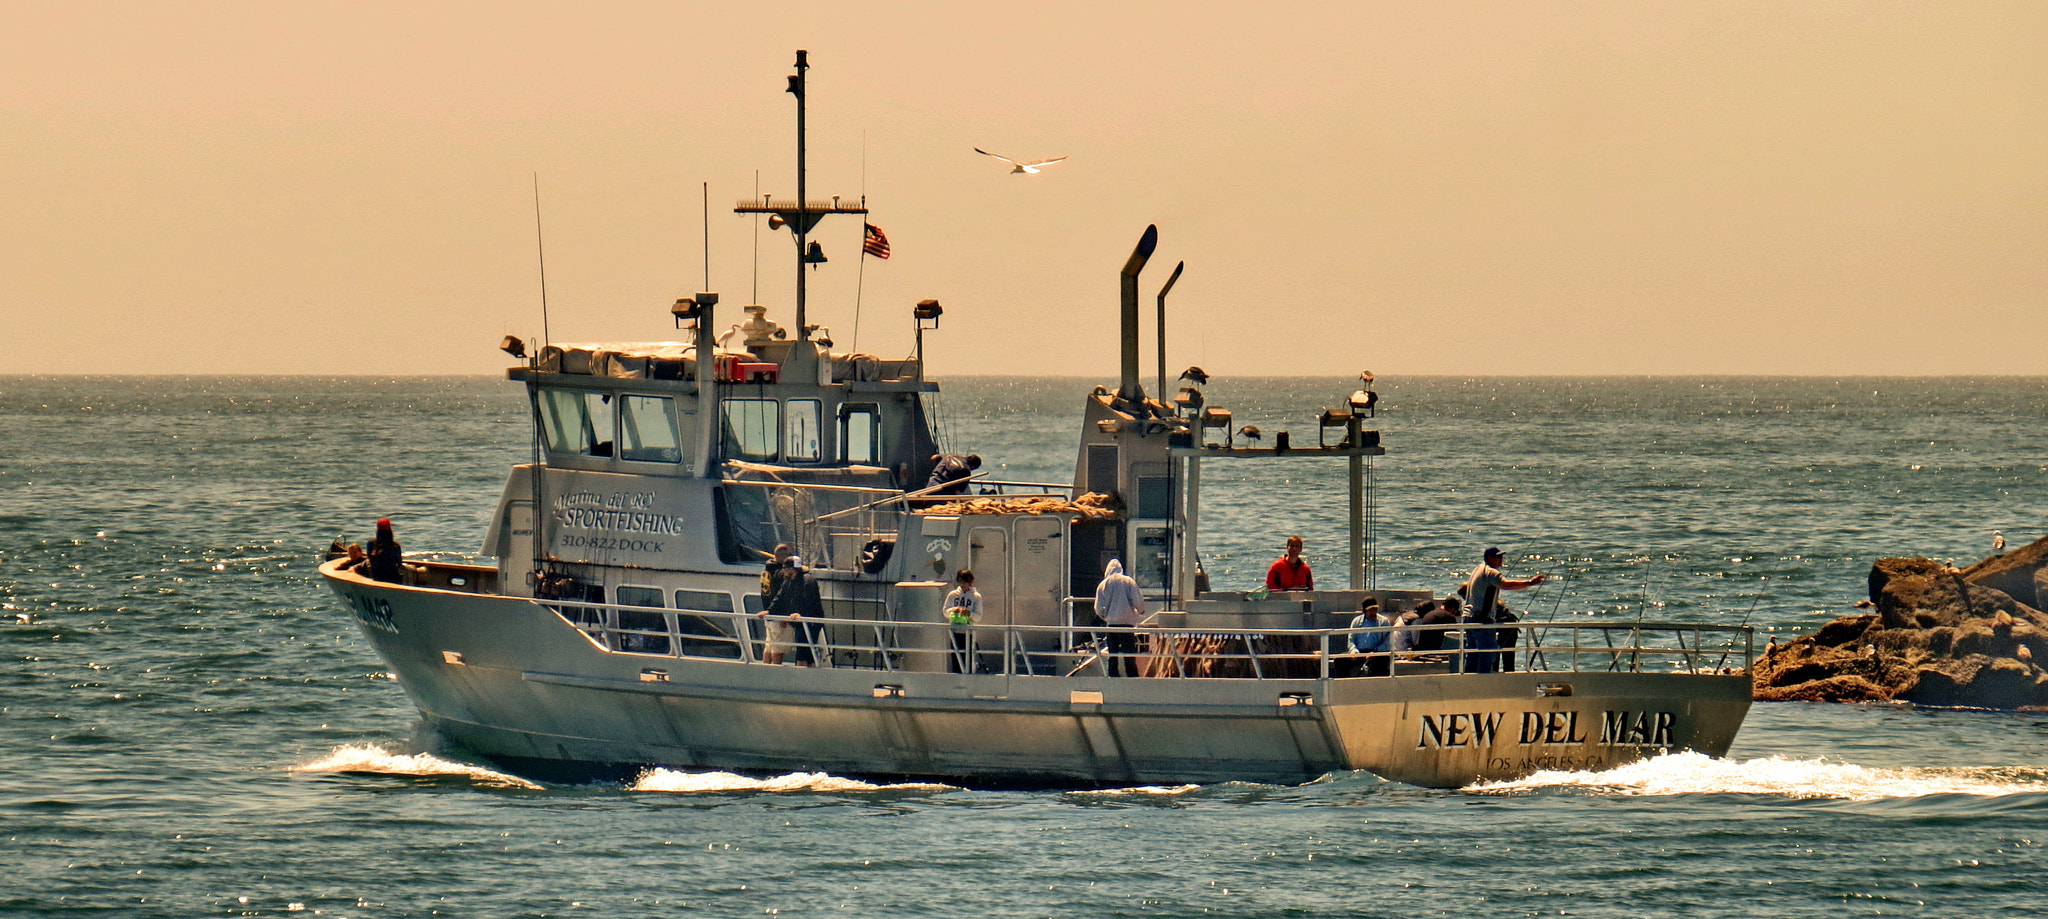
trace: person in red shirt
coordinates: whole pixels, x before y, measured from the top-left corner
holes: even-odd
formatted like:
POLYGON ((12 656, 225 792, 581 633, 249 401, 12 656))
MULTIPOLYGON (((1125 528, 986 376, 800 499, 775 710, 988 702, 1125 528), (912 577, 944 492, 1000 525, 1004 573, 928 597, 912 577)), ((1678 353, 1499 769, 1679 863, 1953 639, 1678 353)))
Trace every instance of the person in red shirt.
POLYGON ((1309 566, 1301 557, 1304 541, 1298 534, 1288 538, 1284 555, 1273 562, 1266 575, 1266 589, 1272 592, 1314 590, 1312 573, 1309 566))

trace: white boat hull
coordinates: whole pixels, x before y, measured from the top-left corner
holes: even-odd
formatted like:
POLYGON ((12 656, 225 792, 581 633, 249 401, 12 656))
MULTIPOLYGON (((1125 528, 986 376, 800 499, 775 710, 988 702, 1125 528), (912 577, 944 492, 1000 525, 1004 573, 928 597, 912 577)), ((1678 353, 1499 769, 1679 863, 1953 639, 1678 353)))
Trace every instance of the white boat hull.
POLYGON ((1748 675, 1577 671, 1406 675, 1382 678, 1286 679, 991 675, 797 667, 609 651, 533 600, 373 582, 330 562, 322 571, 430 724, 478 755, 535 772, 619 772, 645 766, 923 778, 980 785, 1063 785, 1310 781, 1333 771, 1363 769, 1397 781, 1441 788, 1522 776, 1541 769, 1600 769, 1673 749, 1725 754, 1750 704, 1748 675))

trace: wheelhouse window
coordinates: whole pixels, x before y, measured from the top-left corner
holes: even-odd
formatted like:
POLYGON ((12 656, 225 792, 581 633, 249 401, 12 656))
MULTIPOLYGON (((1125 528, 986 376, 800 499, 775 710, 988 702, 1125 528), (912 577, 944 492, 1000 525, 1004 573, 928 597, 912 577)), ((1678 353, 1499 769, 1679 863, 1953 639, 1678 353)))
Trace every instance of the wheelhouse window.
POLYGON ((790 399, 787 404, 787 424, 784 445, 785 461, 793 463, 814 463, 820 460, 820 439, 821 401, 813 399, 790 399))
POLYGON ((781 427, 781 404, 773 399, 730 399, 723 402, 724 453, 727 457, 760 462, 773 462, 778 458, 781 427))
POLYGON ((620 400, 621 458, 634 461, 670 463, 681 462, 682 455, 673 419, 673 400, 668 397, 625 395, 620 400))
POLYGON ((609 394, 574 390, 549 389, 541 391, 541 404, 544 427, 550 451, 561 453, 577 453, 594 456, 612 456, 615 448, 612 398, 609 394))
POLYGON ((842 407, 840 415, 840 435, 841 459, 846 463, 868 465, 877 464, 879 460, 878 413, 877 407, 872 405, 850 405, 842 407))

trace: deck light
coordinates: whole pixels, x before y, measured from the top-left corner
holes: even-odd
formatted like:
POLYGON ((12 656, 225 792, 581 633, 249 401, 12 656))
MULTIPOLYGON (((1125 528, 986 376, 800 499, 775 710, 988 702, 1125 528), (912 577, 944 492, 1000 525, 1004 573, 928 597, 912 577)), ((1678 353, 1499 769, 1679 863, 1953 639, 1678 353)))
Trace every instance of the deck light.
POLYGON ((508 335, 502 340, 500 348, 513 357, 524 359, 527 355, 524 342, 518 336, 508 335))
POLYGON ((1201 425, 1203 436, 1201 440, 1203 447, 1217 446, 1209 443, 1206 439, 1207 430, 1221 428, 1224 432, 1227 444, 1230 440, 1230 436, 1232 421, 1232 413, 1228 410, 1217 408, 1204 408, 1201 413, 1201 425))
POLYGON ((1334 429, 1343 432, 1341 438, 1334 446, 1352 446, 1352 432, 1356 429, 1357 415, 1348 408, 1324 410, 1318 418, 1319 445, 1326 449, 1334 445, 1328 440, 1329 432, 1334 429))

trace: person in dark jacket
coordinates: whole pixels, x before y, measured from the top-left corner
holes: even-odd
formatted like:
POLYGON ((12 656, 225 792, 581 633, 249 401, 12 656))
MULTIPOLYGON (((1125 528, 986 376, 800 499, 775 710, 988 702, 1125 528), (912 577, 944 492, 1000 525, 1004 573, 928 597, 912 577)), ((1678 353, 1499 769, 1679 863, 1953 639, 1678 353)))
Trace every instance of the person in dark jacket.
POLYGON ((773 604, 768 611, 772 616, 788 617, 793 625, 794 660, 801 665, 808 667, 815 666, 818 661, 818 627, 812 623, 804 621, 805 617, 820 619, 824 616, 820 592, 814 580, 809 577, 800 557, 792 556, 786 561, 780 577, 782 583, 775 593, 773 604))
POLYGON ((794 554, 793 548, 786 543, 776 545, 761 574, 761 607, 757 615, 764 620, 761 660, 768 664, 781 664, 792 640, 793 630, 786 620, 769 620, 779 589, 788 582, 782 575, 787 562, 794 554))
MULTIPOLYGON (((1428 609, 1416 622, 1416 626, 1456 626, 1461 620, 1461 605, 1457 597, 1451 596, 1437 602, 1434 608, 1428 609)), ((1440 628, 1420 629, 1416 639, 1416 651, 1441 651, 1447 630, 1440 628)))
POLYGON ((960 495, 966 493, 969 484, 966 480, 981 468, 982 460, 979 455, 940 454, 933 459, 933 470, 927 482, 927 487, 946 486, 931 493, 937 495, 960 495))
POLYGON ((400 583, 403 575, 403 560, 401 547, 395 538, 391 521, 387 519, 379 519, 376 524, 376 533, 367 550, 369 576, 375 580, 392 583, 400 583))

